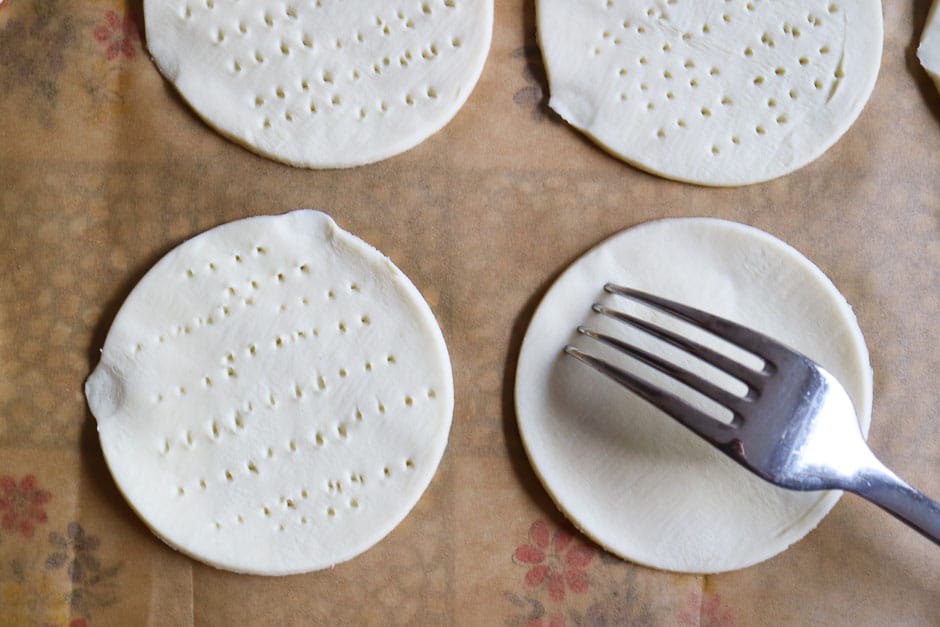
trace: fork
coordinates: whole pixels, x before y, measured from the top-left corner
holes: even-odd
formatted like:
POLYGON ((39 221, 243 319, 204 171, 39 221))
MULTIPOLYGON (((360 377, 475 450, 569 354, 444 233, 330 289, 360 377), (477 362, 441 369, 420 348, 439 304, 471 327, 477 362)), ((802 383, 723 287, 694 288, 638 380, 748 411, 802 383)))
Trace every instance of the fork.
POLYGON ((636 328, 690 354, 747 385, 747 392, 741 396, 661 357, 615 337, 578 326, 579 333, 612 347, 659 371, 729 410, 734 415, 730 423, 722 422, 654 384, 568 344, 565 352, 604 374, 652 404, 758 476, 782 488, 801 491, 836 489, 852 492, 876 504, 940 546, 940 505, 900 479, 874 456, 863 437, 850 397, 835 377, 812 360, 761 333, 709 313, 641 291, 608 283, 604 288, 606 292, 638 301, 682 320, 761 358, 765 364, 759 369, 748 367, 720 352, 660 326, 599 304, 593 305, 593 311, 636 328))

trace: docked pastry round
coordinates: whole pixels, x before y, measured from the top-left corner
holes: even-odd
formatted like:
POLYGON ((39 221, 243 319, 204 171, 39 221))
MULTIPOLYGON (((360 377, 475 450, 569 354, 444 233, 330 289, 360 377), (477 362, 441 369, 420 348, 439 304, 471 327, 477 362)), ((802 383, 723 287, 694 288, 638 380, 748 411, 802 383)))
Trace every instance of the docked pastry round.
POLYGON ((291 0, 261 3, 232 0, 144 0, 147 44, 158 68, 203 119, 218 131, 264 156, 298 166, 324 168, 356 166, 387 158, 413 147, 444 126, 460 109, 480 76, 491 41, 494 0, 427 0, 395 5, 379 0, 350 3, 333 0, 295 2, 291 0))
MULTIPOLYGON (((676 219, 651 222, 625 231, 598 245, 567 269, 545 295, 528 328, 518 362, 515 397, 519 427, 530 461, 559 508, 586 534, 617 555, 648 566, 681 572, 712 573, 749 566, 779 553, 813 529, 838 500, 839 492, 792 492, 760 480, 664 414, 610 380, 561 351, 569 343, 631 369, 637 368, 620 354, 574 332, 581 325, 630 340, 739 393, 740 382, 724 379, 695 359, 590 310, 596 301, 677 330, 674 319, 603 291, 604 283, 611 282, 647 291, 712 312, 764 332, 811 357, 835 375, 846 388, 856 408, 862 430, 867 433, 871 413, 872 377, 866 346, 850 306, 821 271, 793 248, 758 229, 715 219, 676 219)), ((640 372, 721 420, 721 411, 654 372, 640 372)), ((698 333, 696 339, 714 345, 708 334, 698 333)))
POLYGON ((251 218, 222 225, 183 243, 154 266, 127 297, 107 335, 100 362, 86 383, 86 397, 97 422, 105 459, 121 492, 151 529, 174 548, 214 566, 235 571, 274 575, 321 569, 349 559, 371 547, 393 529, 413 507, 433 477, 447 442, 453 407, 452 375, 445 343, 429 307, 411 282, 381 253, 340 228, 324 213, 298 211, 283 215, 251 218))
POLYGON ((651 3, 632 0, 538 0, 538 31, 549 79, 551 108, 614 155, 642 169, 667 178, 706 185, 725 186, 755 183, 784 175, 811 162, 833 145, 855 121, 872 91, 880 65, 883 31, 881 4, 878 0, 741 2, 714 0, 651 3))

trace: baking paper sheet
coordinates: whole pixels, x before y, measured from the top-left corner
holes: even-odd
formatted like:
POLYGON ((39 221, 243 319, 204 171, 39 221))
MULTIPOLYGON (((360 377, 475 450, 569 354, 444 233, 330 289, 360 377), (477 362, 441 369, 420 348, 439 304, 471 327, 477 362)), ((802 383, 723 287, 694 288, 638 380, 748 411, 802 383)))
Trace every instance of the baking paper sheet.
POLYGON ((858 497, 846 496, 817 530, 776 558, 742 571, 706 577, 659 572, 618 560, 580 537, 555 509, 524 457, 513 414, 512 385, 519 345, 534 307, 556 274, 591 246, 625 227, 662 217, 713 216, 752 224, 792 244, 825 271, 853 305, 870 348, 876 380, 871 446, 890 467, 927 493, 940 498, 940 393, 936 384, 940 356, 940 97, 915 60, 916 46, 929 2, 886 2, 884 63, 871 101, 850 131, 821 159, 785 178, 746 188, 709 189, 656 179, 611 158, 547 111, 545 78, 536 44, 533 0, 498 0, 492 50, 481 81, 454 122, 414 150, 378 164, 339 172, 299 170, 257 157, 206 128, 161 77, 145 53, 140 0, 5 0, 0 3, 0 625, 458 624, 463 625, 740 625, 763 624, 940 625, 940 549, 858 497), (392 258, 426 296, 442 326, 455 367, 456 411, 450 444, 430 489, 400 527, 363 556, 327 571, 283 578, 250 577, 217 571, 175 553, 151 534, 120 496, 107 470, 81 389, 120 303, 143 273, 170 248, 201 231, 231 219, 303 207, 318 208, 392 258))

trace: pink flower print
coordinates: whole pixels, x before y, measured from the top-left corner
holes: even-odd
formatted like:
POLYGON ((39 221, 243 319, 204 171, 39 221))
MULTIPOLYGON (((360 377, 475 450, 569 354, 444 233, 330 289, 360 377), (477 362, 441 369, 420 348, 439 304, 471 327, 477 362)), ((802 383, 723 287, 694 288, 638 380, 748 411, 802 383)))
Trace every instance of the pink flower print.
POLYGON ((529 587, 539 587, 545 585, 552 601, 563 602, 567 590, 579 594, 584 593, 588 588, 589 581, 585 569, 593 559, 596 553, 596 549, 577 538, 571 533, 563 529, 558 529, 553 534, 547 523, 537 519, 531 526, 529 532, 529 542, 516 548, 513 557, 515 563, 529 567, 524 580, 529 587))
POLYGON ((136 27, 131 17, 127 14, 122 18, 114 10, 106 10, 102 21, 94 28, 94 36, 97 41, 104 46, 106 59, 111 61, 123 56, 128 59, 134 59, 136 52, 136 45, 139 41, 139 35, 136 27))
POLYGON ((734 624, 734 620, 727 608, 722 607, 721 597, 718 593, 706 594, 697 591, 692 593, 687 597, 685 606, 680 611, 677 617, 677 623, 684 626, 719 627, 730 627, 734 624))
POLYGON ((36 479, 33 475, 25 475, 18 483, 13 476, 0 476, 0 526, 3 530, 18 532, 25 538, 30 538, 36 526, 47 521, 47 516, 43 507, 51 498, 51 494, 47 491, 38 489, 36 479))
POLYGON ((547 617, 533 618, 525 623, 526 627, 566 627, 566 619, 564 615, 560 613, 554 613, 547 617))

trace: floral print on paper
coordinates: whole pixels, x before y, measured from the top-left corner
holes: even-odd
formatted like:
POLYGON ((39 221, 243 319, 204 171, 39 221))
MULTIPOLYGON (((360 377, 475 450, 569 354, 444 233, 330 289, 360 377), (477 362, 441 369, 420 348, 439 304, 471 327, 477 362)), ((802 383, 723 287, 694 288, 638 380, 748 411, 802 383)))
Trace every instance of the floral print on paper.
POLYGON ((65 596, 72 611, 84 616, 90 616, 94 608, 110 606, 116 601, 116 584, 115 579, 121 565, 103 567, 96 555, 100 540, 95 536, 87 534, 81 524, 74 521, 68 524, 65 535, 55 532, 50 533, 48 538, 52 551, 46 558, 45 567, 47 571, 63 570, 72 584, 71 591, 65 596))
POLYGON ((526 627, 563 627, 650 624, 663 608, 653 606, 643 591, 644 582, 638 578, 641 568, 607 553, 592 544, 568 526, 555 526, 539 518, 529 524, 526 541, 516 545, 511 555, 513 574, 518 586, 503 595, 509 606, 504 624, 526 627))
POLYGON ((89 534, 80 522, 72 521, 61 527, 56 524, 56 506, 63 502, 53 497, 53 493, 43 488, 42 483, 34 474, 17 475, 0 473, 0 627, 26 625, 69 627, 88 627, 95 611, 117 603, 122 562, 106 564, 100 555, 101 542, 98 536, 89 534))
POLYGON ((696 591, 687 597, 685 605, 677 616, 677 624, 690 627, 732 627, 734 623, 733 618, 728 609, 722 606, 722 599, 718 593, 710 594, 696 591))
POLYGON ((21 563, 15 560, 7 564, 0 565, 0 626, 44 626, 69 627, 73 620, 63 593, 63 588, 53 577, 40 570, 27 568, 21 563))
POLYGON ((101 20, 93 30, 94 39, 102 46, 106 60, 112 61, 122 56, 127 59, 131 59, 135 57, 140 38, 135 24, 131 16, 126 14, 122 17, 115 10, 106 10, 101 20))
POLYGON ((86 29, 87 41, 93 42, 94 49, 86 49, 85 58, 90 61, 89 73, 82 78, 80 84, 88 103, 83 109, 86 122, 96 126, 115 118, 124 111, 125 101, 127 63, 136 59, 141 48, 141 39, 138 27, 129 12, 108 9, 95 12, 86 29))
POLYGON ((48 121, 59 100, 62 75, 67 66, 65 52, 78 42, 78 28, 75 20, 62 6, 62 0, 46 0, 21 3, 12 9, 12 0, 7 0, 2 5, 4 21, 0 27, 0 102, 10 98, 22 98, 26 102, 21 108, 44 121, 48 121))
POLYGON ((553 532, 545 521, 538 520, 532 523, 529 532, 529 542, 518 546, 513 556, 515 563, 528 567, 524 580, 529 587, 545 587, 551 600, 559 603, 565 600, 566 591, 578 594, 585 593, 589 584, 585 569, 595 557, 596 549, 577 538, 569 531, 560 528, 553 532))
POLYGON ((4 475, 0 477, 0 530, 17 533, 27 539, 32 537, 36 527, 47 522, 47 515, 44 507, 51 499, 50 493, 38 487, 36 479, 33 475, 25 475, 18 482, 14 476, 4 475))
POLYGON ((0 6, 0 101, 47 127, 55 127, 59 117, 78 114, 91 124, 98 124, 115 117, 123 108, 127 86, 127 64, 139 58, 142 44, 139 28, 123 3, 114 3, 112 8, 102 8, 100 4, 58 0, 23 2, 5 0, 0 6))

